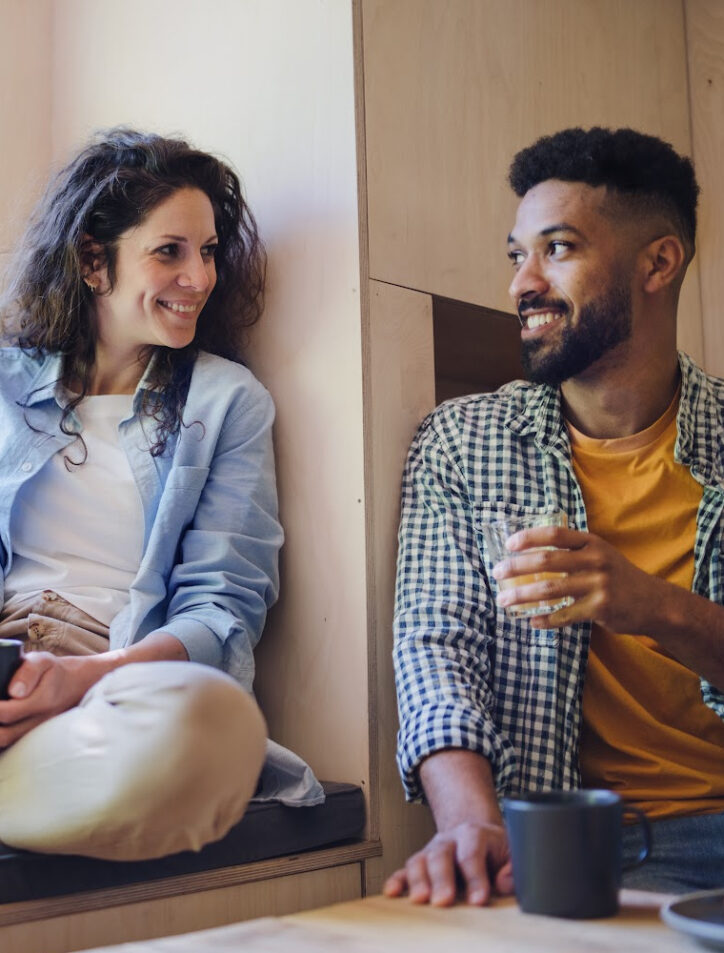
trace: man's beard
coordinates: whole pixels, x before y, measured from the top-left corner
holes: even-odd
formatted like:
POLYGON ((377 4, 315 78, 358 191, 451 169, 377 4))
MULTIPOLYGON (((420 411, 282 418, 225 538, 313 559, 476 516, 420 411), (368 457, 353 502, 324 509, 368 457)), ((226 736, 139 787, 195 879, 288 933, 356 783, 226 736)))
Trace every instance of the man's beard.
MULTIPOLYGON (((522 341, 521 360, 526 376, 533 382, 558 386, 562 382, 582 373, 603 356, 630 337, 632 325, 631 310, 631 296, 627 287, 622 284, 610 290, 605 296, 582 306, 576 326, 565 325, 560 328, 554 343, 547 342, 544 338, 522 341)), ((541 310, 554 303, 539 299, 525 301, 524 310, 541 310)), ((552 310, 558 310, 566 305, 562 302, 556 302, 552 310)), ((557 320, 566 321, 570 311, 566 307, 563 316, 557 320)))

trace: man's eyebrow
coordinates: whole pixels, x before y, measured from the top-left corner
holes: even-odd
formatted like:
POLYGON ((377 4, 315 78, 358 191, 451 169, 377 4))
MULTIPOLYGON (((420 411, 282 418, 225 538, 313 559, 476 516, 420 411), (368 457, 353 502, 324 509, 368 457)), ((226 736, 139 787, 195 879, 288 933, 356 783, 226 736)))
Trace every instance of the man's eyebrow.
MULTIPOLYGON (((554 233, 565 232, 574 234, 581 238, 585 238, 585 236, 579 229, 574 226, 564 222, 560 222, 542 229, 539 235, 544 237, 554 233)), ((514 235, 511 233, 508 237, 507 242, 509 245, 518 243, 514 235)))
POLYGON ((540 232, 541 236, 546 236, 556 232, 567 232, 575 234, 582 238, 585 237, 581 231, 577 228, 564 222, 547 227, 540 232))

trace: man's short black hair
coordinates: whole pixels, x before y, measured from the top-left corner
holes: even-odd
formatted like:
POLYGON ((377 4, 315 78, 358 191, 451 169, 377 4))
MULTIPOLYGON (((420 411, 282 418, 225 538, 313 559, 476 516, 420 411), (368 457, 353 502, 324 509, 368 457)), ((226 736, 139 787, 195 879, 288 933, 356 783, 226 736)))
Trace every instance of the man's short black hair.
POLYGON ((587 130, 577 127, 563 130, 553 135, 543 137, 516 154, 509 170, 509 182, 519 198, 541 182, 552 179, 585 183, 593 187, 604 186, 636 204, 653 209, 657 208, 672 218, 689 249, 689 256, 693 255, 696 230, 696 209, 699 190, 691 160, 676 153, 670 144, 656 137, 627 128, 613 130, 599 126, 587 130))

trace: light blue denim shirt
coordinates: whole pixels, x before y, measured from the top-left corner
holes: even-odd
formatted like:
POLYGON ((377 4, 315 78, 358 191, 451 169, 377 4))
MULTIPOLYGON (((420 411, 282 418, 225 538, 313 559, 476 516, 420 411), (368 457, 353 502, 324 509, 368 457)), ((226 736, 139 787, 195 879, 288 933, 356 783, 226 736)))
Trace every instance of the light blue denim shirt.
MULTIPOLYGON (((284 538, 278 518, 271 430, 275 412, 271 396, 246 367, 203 352, 195 361, 180 432, 170 438, 163 456, 153 457, 150 452, 154 422, 140 415, 142 396, 149 377, 147 370, 136 391, 131 415, 119 424, 120 437, 142 500, 145 530, 141 564, 130 589, 130 602, 110 623, 110 648, 127 646, 158 630, 170 633, 182 642, 191 660, 223 669, 251 693, 254 674, 253 650, 261 634, 268 609, 278 596, 278 553, 284 538)), ((59 380, 62 368, 60 356, 35 357, 19 348, 1 348, 0 353, 0 547, 2 585, 12 563, 10 516, 18 490, 57 452, 72 444, 76 436, 63 434, 59 426, 66 393, 59 380)), ((255 800, 278 800, 289 806, 312 806, 324 802, 324 791, 309 767, 294 753, 270 740, 255 800)), ((72 413, 68 422, 81 433, 81 421, 72 413)), ((0 605, 4 604, 4 586, 0 593, 0 605)))
MULTIPOLYGON (((278 521, 271 429, 275 411, 270 395, 246 367, 202 352, 194 365, 181 431, 170 438, 164 455, 153 458, 149 451, 154 422, 138 414, 148 373, 137 387, 131 416, 119 423, 119 434, 142 500, 145 530, 141 564, 130 589, 130 601, 110 625, 110 648, 126 647, 159 629, 181 640, 191 660, 223 669, 251 691, 254 672, 253 649, 261 634, 268 608, 278 595, 277 556, 284 537, 278 521)), ((37 358, 18 348, 0 349, 0 555, 4 578, 13 560, 9 518, 17 492, 58 451, 70 445, 75 438, 59 430, 65 391, 59 382, 62 359, 56 355, 37 358)), ((73 413, 68 422, 81 432, 80 419, 73 413)), ((101 513, 97 525, 102 533, 101 513)))

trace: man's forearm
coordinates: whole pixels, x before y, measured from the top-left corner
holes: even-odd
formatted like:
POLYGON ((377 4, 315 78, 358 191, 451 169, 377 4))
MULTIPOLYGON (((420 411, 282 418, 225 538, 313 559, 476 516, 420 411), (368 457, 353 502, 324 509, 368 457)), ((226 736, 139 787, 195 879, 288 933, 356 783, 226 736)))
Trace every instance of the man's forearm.
POLYGON ((491 766, 487 759, 476 752, 462 749, 444 749, 423 760, 419 770, 421 782, 434 817, 438 831, 449 830, 464 822, 499 825, 503 824, 495 788, 491 766))
POLYGON ((498 805, 491 766, 482 755, 464 749, 444 749, 426 758, 419 767, 420 779, 435 818, 438 831, 430 841, 408 859, 404 867, 394 872, 387 880, 383 891, 389 896, 398 897, 407 889, 413 902, 445 906, 453 904, 461 883, 468 903, 479 905, 487 903, 494 889, 503 894, 513 893, 511 862, 506 833, 498 805))
POLYGON ((689 668, 718 688, 724 691, 724 608, 708 599, 669 583, 662 583, 660 598, 655 603, 653 623, 650 634, 672 655, 689 668))

